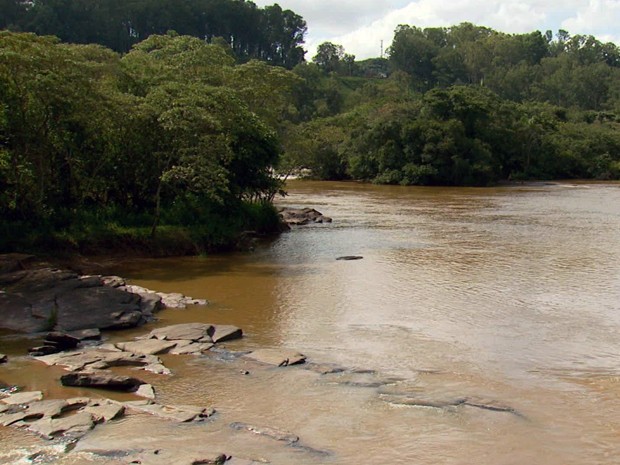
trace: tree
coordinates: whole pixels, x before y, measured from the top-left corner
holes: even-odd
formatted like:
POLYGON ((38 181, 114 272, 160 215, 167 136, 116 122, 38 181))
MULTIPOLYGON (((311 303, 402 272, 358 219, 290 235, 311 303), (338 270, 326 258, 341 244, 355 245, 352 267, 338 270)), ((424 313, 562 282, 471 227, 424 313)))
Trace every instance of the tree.
POLYGON ((317 64, 325 73, 335 72, 339 70, 341 60, 345 57, 344 46, 328 42, 324 42, 318 46, 317 53, 313 58, 313 62, 317 64))

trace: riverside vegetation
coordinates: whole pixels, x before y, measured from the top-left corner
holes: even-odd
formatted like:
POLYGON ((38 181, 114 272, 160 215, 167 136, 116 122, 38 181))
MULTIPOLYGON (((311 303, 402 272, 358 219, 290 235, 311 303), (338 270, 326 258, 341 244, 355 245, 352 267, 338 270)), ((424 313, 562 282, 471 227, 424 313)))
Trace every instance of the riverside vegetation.
POLYGON ((402 185, 490 185, 509 180, 573 178, 620 179, 620 48, 590 36, 546 33, 508 34, 467 23, 443 29, 399 25, 386 57, 357 61, 338 44, 322 43, 312 62, 304 62, 303 41, 307 26, 300 16, 276 5, 262 9, 250 2, 225 0, 191 0, 178 9, 166 0, 115 2, 2 0, 0 6, 0 112, 0 251, 64 249, 85 252, 134 249, 150 254, 184 254, 231 247, 243 231, 274 232, 280 220, 271 202, 284 188, 274 169, 286 174, 307 168, 318 179, 351 179, 402 185))

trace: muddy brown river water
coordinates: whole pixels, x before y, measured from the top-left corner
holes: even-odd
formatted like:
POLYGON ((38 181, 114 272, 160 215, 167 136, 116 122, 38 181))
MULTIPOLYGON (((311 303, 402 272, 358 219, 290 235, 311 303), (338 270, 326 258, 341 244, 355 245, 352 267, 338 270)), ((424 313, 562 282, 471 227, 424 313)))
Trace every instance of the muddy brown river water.
MULTIPOLYGON (((310 361, 371 371, 353 378, 337 374, 323 375, 299 368, 259 370, 243 376, 237 363, 210 357, 162 356, 174 376, 143 375, 156 386, 160 402, 216 406, 219 415, 198 430, 163 422, 156 432, 176 439, 180 448, 197 442, 242 457, 265 459, 276 465, 305 464, 524 464, 557 465, 620 464, 620 184, 559 183, 486 189, 381 187, 349 183, 292 182, 282 205, 314 207, 335 221, 331 224, 300 227, 249 252, 222 256, 114 262, 108 270, 148 288, 209 299, 210 306, 161 312, 158 326, 191 321, 233 324, 244 328, 245 339, 226 344, 231 351, 265 347, 290 347, 307 355, 310 361), (305 445, 332 453, 328 456, 296 450, 235 432, 227 425, 236 421, 275 427, 299 434, 305 445), (393 393, 403 388, 431 400, 470 398, 512 407, 511 413, 464 405, 441 408, 395 404, 393 393), (341 255, 362 255, 362 261, 336 261, 341 255)), ((12 355, 10 364, 0 367, 0 380, 42 390, 50 397, 93 393, 59 388, 57 371, 21 356, 29 342, 0 337, 0 351, 12 355)), ((0 427, 0 463, 31 463, 24 459, 45 442, 17 430, 0 427)), ((133 434, 147 434, 138 417, 97 432, 102 441, 133 434)), ((55 463, 104 463, 76 451, 55 463)), ((113 340, 123 340, 144 333, 144 329, 108 335, 113 340)))

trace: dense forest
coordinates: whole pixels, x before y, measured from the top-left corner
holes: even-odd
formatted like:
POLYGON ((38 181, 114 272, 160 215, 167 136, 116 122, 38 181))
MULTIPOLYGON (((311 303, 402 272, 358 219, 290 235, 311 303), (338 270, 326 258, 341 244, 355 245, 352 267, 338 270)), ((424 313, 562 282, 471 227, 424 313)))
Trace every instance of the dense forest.
POLYGON ((80 44, 96 43, 121 53, 127 53, 132 46, 146 39, 153 34, 164 34, 171 29, 182 35, 190 35, 211 42, 216 39, 225 41, 239 58, 245 60, 254 58, 290 68, 303 61, 304 53, 302 46, 307 25, 302 17, 289 10, 283 10, 277 4, 260 9, 252 2, 241 0, 30 0, 0 0, 0 29, 35 33, 39 35, 55 35, 64 42, 80 44))
POLYGON ((304 57, 305 22, 299 15, 275 5, 261 9, 244 0, 97 0, 0 0, 0 113, 0 250, 70 247, 85 251, 119 247, 119 242, 152 253, 193 253, 232 245, 244 230, 270 231, 277 228, 277 216, 270 203, 284 186, 276 174, 305 172, 318 179, 351 179, 402 185, 491 185, 504 181, 571 178, 620 179, 620 47, 566 31, 510 35, 468 23, 446 28, 398 27, 386 57, 358 61, 339 44, 322 43, 314 57, 304 57))
POLYGON ((312 63, 301 64, 293 70, 306 79, 306 99, 314 92, 314 101, 304 101, 307 120, 298 125, 285 141, 288 166, 305 166, 321 179, 359 179, 382 183, 410 185, 489 185, 508 180, 576 178, 620 179, 620 48, 612 43, 602 43, 591 36, 570 35, 566 31, 522 34, 506 34, 468 23, 453 27, 421 29, 404 25, 398 27, 386 59, 374 59, 357 62, 339 45, 328 43, 320 45, 312 63))

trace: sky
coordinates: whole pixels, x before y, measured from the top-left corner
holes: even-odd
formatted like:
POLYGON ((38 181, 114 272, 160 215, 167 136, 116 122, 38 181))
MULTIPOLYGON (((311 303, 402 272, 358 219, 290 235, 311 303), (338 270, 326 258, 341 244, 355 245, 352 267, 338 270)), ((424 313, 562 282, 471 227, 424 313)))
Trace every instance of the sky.
MULTIPOLYGON (((560 29, 566 30, 572 35, 580 34, 591 35, 604 42, 614 42, 620 46, 620 0, 419 0, 415 1, 399 0, 279 0, 278 4, 284 9, 290 9, 304 18, 308 26, 305 46, 306 60, 310 61, 316 52, 316 48, 321 42, 329 41, 344 46, 346 52, 354 54, 358 60, 381 55, 381 40, 385 50, 390 45, 396 25, 407 24, 423 28, 451 26, 465 21, 509 33, 521 33, 551 30, 555 33, 560 29)), ((272 5, 275 1, 253 0, 259 6, 272 5)))

